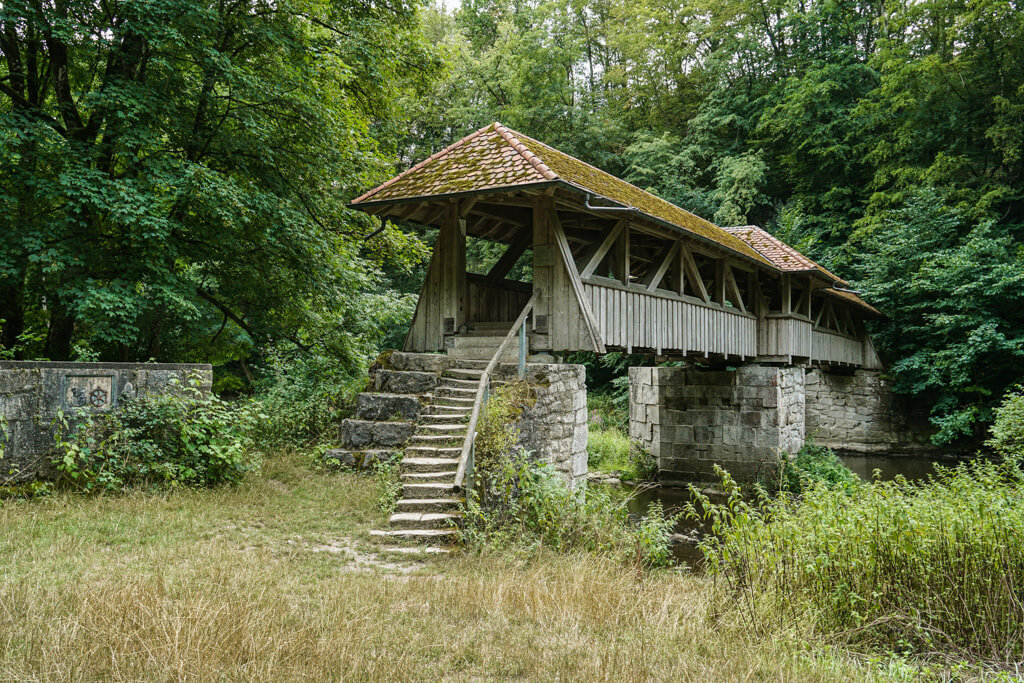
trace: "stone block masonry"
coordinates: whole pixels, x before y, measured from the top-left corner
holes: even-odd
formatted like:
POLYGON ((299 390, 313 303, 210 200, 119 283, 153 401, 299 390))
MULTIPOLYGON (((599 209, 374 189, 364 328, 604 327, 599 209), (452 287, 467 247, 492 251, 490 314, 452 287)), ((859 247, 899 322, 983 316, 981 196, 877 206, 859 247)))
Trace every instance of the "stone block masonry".
MULTIPOLYGON (((586 402, 585 368, 580 365, 542 364, 529 364, 525 380, 533 386, 537 400, 533 406, 526 409, 518 425, 520 445, 540 460, 552 464, 573 487, 585 480, 588 469, 587 451, 588 421, 586 402)), ((499 377, 511 375, 514 371, 503 371, 499 377)))
POLYGON ((748 481, 771 476, 777 468, 781 454, 797 452, 808 437, 845 455, 922 453, 931 449, 927 421, 894 398, 884 377, 877 371, 858 370, 851 375, 830 374, 818 369, 748 365, 732 371, 669 367, 630 368, 630 436, 657 458, 662 480, 707 482, 716 480, 713 469, 716 463, 730 472, 735 479, 748 481))
POLYGON ((677 367, 630 368, 630 436, 657 458, 663 480, 708 481, 716 479, 713 469, 717 463, 739 479, 750 480, 769 475, 777 465, 779 452, 797 450, 804 441, 804 386, 803 369, 751 366, 732 371, 709 371, 677 367))
POLYGON ((59 411, 71 412, 81 410, 103 412, 115 409, 122 397, 139 393, 172 391, 194 379, 202 390, 210 391, 212 382, 212 367, 207 364, 169 364, 34 362, 0 361, 0 414, 6 421, 6 433, 0 437, 4 442, 4 458, 0 463, 0 482, 10 483, 52 476, 53 472, 50 457, 54 442, 52 425, 59 411))
POLYGON ((933 430, 928 420, 927 413, 904 398, 892 393, 888 379, 879 372, 860 370, 848 375, 830 374, 817 369, 807 370, 805 382, 807 399, 805 418, 807 437, 844 455, 927 455, 937 450, 929 439, 933 430))

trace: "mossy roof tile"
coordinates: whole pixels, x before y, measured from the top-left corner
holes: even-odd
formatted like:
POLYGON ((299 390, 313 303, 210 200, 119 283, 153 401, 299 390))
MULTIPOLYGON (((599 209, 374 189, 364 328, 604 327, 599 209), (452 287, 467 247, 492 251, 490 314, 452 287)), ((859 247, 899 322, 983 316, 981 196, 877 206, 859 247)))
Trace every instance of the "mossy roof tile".
POLYGON ((562 181, 594 195, 637 210, 653 218, 711 241, 754 260, 771 265, 770 261, 743 240, 702 218, 556 149, 494 122, 457 142, 354 200, 351 204, 376 203, 562 181))
MULTIPOLYGON (((848 282, 840 278, 768 232, 757 226, 748 226, 727 227, 723 229, 748 243, 780 270, 784 272, 815 272, 842 286, 848 286, 848 282)), ((859 305, 875 314, 882 315, 879 311, 868 304, 855 293, 832 288, 821 291, 830 295, 859 305)))

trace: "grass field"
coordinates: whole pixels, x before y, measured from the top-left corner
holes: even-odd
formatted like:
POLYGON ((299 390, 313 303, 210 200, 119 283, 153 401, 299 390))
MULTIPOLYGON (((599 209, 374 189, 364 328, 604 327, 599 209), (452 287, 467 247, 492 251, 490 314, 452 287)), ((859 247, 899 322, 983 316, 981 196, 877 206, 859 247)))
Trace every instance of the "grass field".
POLYGON ((0 502, 0 680, 343 679, 720 680, 862 680, 882 677, 883 671, 874 665, 802 643, 785 633, 757 634, 745 630, 717 596, 709 579, 665 571, 642 574, 590 555, 562 556, 542 553, 529 557, 473 555, 419 558, 377 552, 367 532, 385 521, 376 507, 377 486, 369 476, 313 472, 301 456, 283 456, 268 462, 261 473, 238 487, 114 497, 52 496, 44 499, 0 502))

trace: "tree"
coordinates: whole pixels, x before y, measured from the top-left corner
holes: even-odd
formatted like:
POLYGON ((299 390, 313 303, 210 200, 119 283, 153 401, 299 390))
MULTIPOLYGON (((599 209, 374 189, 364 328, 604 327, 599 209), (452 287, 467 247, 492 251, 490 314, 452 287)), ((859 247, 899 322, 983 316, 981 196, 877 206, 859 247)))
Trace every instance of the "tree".
MULTIPOLYGON (((4 345, 10 347, 27 333, 43 331, 44 343, 24 352, 60 360, 83 354, 116 359, 209 357, 211 345, 231 336, 231 353, 276 340, 287 339, 301 348, 338 338, 338 330, 367 333, 369 307, 383 303, 364 293, 373 289, 374 266, 360 251, 361 238, 374 222, 346 211, 344 200, 391 173, 388 140, 395 139, 397 95, 428 82, 437 63, 419 38, 414 6, 403 1, 368 4, 344 0, 240 0, 143 0, 127 3, 15 0, 0 7, 0 233, 0 314, 4 345)), ((409 242, 390 229, 376 252, 385 261, 402 253, 409 242)))

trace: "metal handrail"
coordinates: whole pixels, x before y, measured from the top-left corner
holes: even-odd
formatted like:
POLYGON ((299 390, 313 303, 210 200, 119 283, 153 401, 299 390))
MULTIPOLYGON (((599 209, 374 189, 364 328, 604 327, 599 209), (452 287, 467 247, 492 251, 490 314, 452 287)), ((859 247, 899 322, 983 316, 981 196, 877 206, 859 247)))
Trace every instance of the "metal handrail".
POLYGON ((513 337, 518 331, 520 336, 519 369, 520 378, 525 374, 525 322, 541 292, 540 289, 535 289, 533 294, 522 310, 482 373, 479 381, 454 483, 454 490, 459 493, 464 487, 468 472, 472 470, 475 447, 476 430, 481 409, 488 399, 490 384, 490 375, 498 364, 498 360, 513 337))

